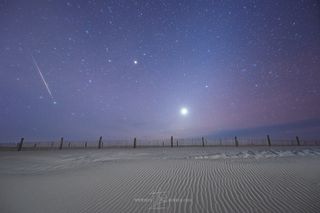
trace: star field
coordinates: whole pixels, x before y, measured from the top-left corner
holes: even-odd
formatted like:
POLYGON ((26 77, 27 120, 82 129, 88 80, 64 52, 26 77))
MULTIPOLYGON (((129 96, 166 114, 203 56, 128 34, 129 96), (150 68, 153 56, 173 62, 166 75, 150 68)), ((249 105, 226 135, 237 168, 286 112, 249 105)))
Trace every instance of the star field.
MULTIPOLYGON (((49 139, 63 136, 75 139, 96 138, 101 135, 107 138, 146 137, 151 138, 175 136, 182 137, 217 134, 224 131, 288 124, 320 118, 320 5, 318 0, 245 0, 233 1, 229 0, 201 1, 182 0, 166 1, 127 0, 93 1, 38 1, 34 0, 26 1, 0 1, 0 140, 10 140, 22 137, 49 139), (43 81, 34 63, 33 56, 45 80, 43 81), (180 111, 185 106, 187 114, 182 117, 180 111), (50 95, 44 81, 49 86, 50 95)), ((319 126, 298 130, 303 133, 319 136, 319 126)), ((283 134, 291 134, 290 129, 283 134)))

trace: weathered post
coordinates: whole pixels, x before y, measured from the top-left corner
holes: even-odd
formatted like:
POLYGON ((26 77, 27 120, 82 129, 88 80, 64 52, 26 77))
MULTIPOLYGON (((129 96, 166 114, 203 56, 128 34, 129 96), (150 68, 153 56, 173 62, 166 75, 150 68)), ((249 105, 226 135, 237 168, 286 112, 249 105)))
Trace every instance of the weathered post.
POLYGON ((63 146, 63 139, 64 141, 63 137, 61 137, 59 149, 62 150, 63 146))
POLYGON ((238 147, 239 143, 236 135, 235 137, 235 146, 238 147))
POLYGON ((68 148, 72 147, 71 146, 71 142, 68 143, 68 148))
POLYGON ((162 145, 164 148, 164 142, 163 140, 162 145))
POLYGON ((133 148, 136 148, 136 138, 134 138, 133 148))
POLYGON ((176 140, 176 145, 178 148, 178 140, 176 140))
POLYGON ((35 150, 37 148, 37 144, 35 142, 34 147, 35 150))
POLYGON ((300 146, 300 140, 298 136, 296 136, 297 145, 300 146))
POLYGON ((87 142, 85 142, 85 146, 83 147, 87 148, 87 142))
POLYGON ((268 146, 271 146, 271 142, 270 137, 271 136, 267 135, 268 146))
POLYGON ((16 151, 22 151, 22 149, 24 138, 21 138, 20 143, 18 145, 18 150, 16 151))
POLYGON ((51 148, 52 150, 54 146, 54 142, 51 142, 51 148))
POLYGON ((202 147, 204 147, 205 146, 204 141, 204 137, 202 137, 202 147))
POLYGON ((101 149, 102 145, 102 136, 100 136, 98 145, 98 149, 101 149))
POLYGON ((173 147, 173 136, 171 136, 171 147, 173 147))

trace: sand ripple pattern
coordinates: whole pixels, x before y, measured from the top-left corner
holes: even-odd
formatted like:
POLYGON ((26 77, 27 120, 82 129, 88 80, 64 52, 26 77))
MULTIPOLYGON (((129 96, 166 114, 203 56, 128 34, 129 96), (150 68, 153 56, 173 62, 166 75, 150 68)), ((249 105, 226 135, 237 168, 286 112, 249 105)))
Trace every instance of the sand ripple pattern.
MULTIPOLYGON (((303 176, 301 171, 297 172, 296 166, 294 162, 279 164, 267 162, 238 161, 225 161, 219 160, 215 161, 205 160, 200 161, 190 160, 171 160, 165 163, 158 161, 150 163, 142 162, 138 164, 127 165, 123 168, 131 174, 106 183, 102 183, 93 194, 92 199, 84 203, 83 208, 80 212, 317 212, 320 208, 320 196, 319 183, 310 181, 303 176)), ((303 170, 310 173, 314 168, 310 167, 303 170)), ((317 172, 317 177, 320 177, 320 172, 317 172)))
MULTIPOLYGON (((156 213, 173 212, 183 213, 194 212, 250 212, 254 213, 265 212, 319 212, 320 206, 320 159, 316 150, 312 153, 308 151, 307 156, 303 156, 306 151, 299 150, 294 153, 288 151, 270 150, 263 150, 254 152, 244 151, 226 152, 222 155, 218 153, 208 153, 204 149, 194 154, 176 158, 167 154, 166 158, 147 155, 143 157, 121 160, 106 160, 80 168, 71 166, 66 170, 57 170, 53 173, 31 173, 0 173, 0 212, 33 212, 104 213, 131 212, 135 213, 150 212, 156 213), (265 157, 256 157, 261 155, 265 157)), ((180 149, 176 149, 177 154, 173 152, 169 153, 179 155, 180 149)), ((19 161, 21 167, 28 165, 19 161)), ((38 156, 39 161, 43 158, 38 156)))

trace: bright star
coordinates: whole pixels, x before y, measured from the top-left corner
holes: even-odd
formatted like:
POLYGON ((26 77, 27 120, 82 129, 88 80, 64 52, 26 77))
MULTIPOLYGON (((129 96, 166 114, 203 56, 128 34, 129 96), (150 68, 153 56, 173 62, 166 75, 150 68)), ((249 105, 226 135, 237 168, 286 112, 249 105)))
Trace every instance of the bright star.
POLYGON ((134 64, 138 64, 138 61, 136 60, 133 61, 134 64))

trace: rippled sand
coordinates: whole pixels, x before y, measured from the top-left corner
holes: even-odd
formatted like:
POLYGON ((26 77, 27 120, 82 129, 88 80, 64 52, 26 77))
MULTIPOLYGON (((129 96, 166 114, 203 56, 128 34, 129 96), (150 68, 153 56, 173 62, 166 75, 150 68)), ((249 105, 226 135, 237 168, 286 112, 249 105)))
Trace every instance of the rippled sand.
POLYGON ((200 148, 158 148, 132 149, 54 151, 22 152, 0 152, 0 207, 2 212, 113 212, 319 212, 320 206, 320 149, 313 147, 268 147, 248 148, 208 147, 200 148))

